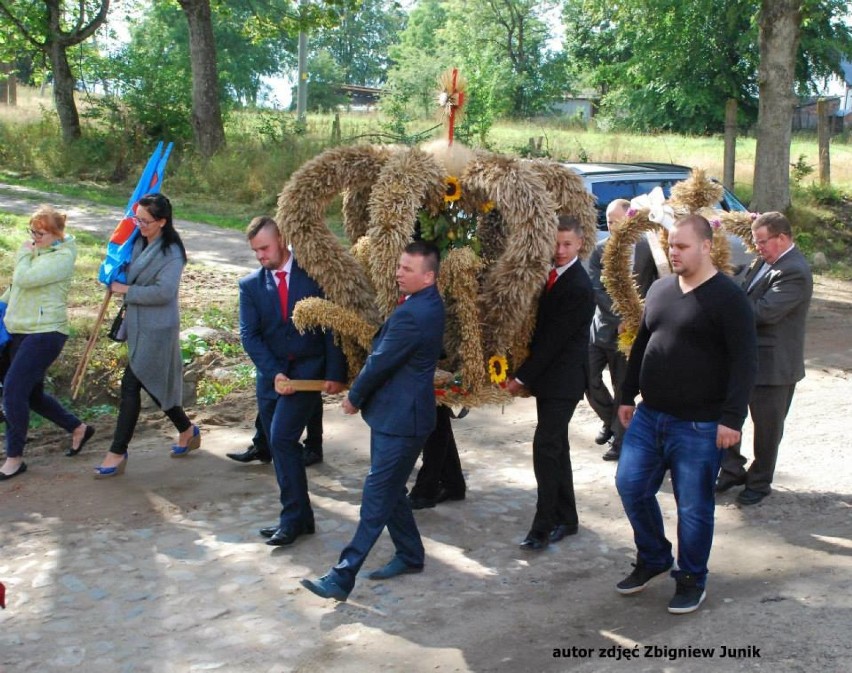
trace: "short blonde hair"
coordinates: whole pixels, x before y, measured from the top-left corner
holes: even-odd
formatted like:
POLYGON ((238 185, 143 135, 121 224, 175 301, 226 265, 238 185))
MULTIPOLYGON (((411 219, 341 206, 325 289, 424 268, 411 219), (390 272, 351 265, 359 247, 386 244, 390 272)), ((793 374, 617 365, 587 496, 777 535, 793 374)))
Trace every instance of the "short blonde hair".
POLYGON ((67 216, 49 205, 40 205, 30 218, 30 227, 33 228, 36 224, 40 224, 42 229, 46 232, 52 235, 60 238, 64 236, 65 225, 67 216))

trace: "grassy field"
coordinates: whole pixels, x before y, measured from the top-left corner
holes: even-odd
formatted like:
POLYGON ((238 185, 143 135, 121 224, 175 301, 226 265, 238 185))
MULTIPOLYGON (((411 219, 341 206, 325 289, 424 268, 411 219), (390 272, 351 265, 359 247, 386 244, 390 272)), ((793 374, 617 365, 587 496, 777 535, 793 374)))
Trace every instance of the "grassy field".
MULTIPOLYGON (((268 199, 269 182, 264 176, 274 176, 274 189, 281 187, 276 180, 285 180, 293 170, 330 144, 333 118, 330 114, 309 115, 304 134, 297 134, 292 114, 273 111, 232 113, 228 120, 229 147, 225 150, 226 160, 201 167, 193 159, 183 158, 175 175, 169 175, 181 192, 224 191, 238 203, 268 199)), ((718 176, 722 174, 723 144, 721 136, 683 136, 671 134, 640 135, 582 129, 555 118, 513 122, 503 121, 495 124, 489 136, 490 148, 503 152, 518 152, 527 147, 530 138, 543 138, 543 149, 553 158, 566 161, 610 162, 653 161, 701 167, 718 176)), ((0 124, 17 129, 30 142, 33 173, 51 178, 50 160, 56 160, 55 151, 47 152, 51 134, 58 134, 52 112, 53 106, 49 91, 19 87, 17 107, 0 106, 0 124)), ((381 113, 341 113, 341 137, 343 142, 390 142, 394 139, 386 133, 381 113)), ((847 135, 833 139, 831 150, 831 177, 833 185, 846 192, 852 192, 852 146, 847 135)), ((755 151, 755 139, 744 135, 737 142, 735 179, 738 190, 751 191, 755 151)), ((816 168, 818 164, 818 149, 814 133, 794 137, 791 147, 791 161, 796 162, 801 157, 804 164, 816 168)), ((437 122, 428 119, 414 125, 414 132, 431 128, 437 122)), ((84 113, 87 107, 85 98, 80 99, 80 110, 84 113)), ((817 179, 815 172, 804 181, 805 185, 817 179)), ((88 185, 90 190, 97 191, 96 185, 88 185)), ((4 169, 17 169, 7 164, 4 169)))

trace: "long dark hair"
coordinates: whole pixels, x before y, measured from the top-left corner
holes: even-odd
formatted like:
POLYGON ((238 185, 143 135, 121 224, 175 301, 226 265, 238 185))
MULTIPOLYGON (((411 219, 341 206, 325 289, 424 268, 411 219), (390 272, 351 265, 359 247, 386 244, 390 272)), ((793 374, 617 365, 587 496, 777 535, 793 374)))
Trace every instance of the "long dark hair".
POLYGON ((163 254, 166 254, 170 245, 175 244, 180 249, 183 260, 186 261, 187 257, 184 245, 179 235, 174 226, 171 203, 167 197, 160 193, 148 194, 139 199, 138 205, 144 207, 156 219, 165 219, 165 224, 162 229, 161 233, 163 254))

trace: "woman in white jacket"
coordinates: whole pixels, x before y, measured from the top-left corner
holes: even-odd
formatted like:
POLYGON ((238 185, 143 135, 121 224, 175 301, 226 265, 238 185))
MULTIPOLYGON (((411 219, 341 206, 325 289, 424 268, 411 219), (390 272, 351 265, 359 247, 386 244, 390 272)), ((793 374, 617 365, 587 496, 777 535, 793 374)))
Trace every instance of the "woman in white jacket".
POLYGON ((0 481, 5 481, 25 472, 27 468, 23 456, 31 409, 72 434, 66 455, 76 455, 96 431, 62 407, 58 401, 44 390, 44 379, 47 370, 60 354, 69 334, 67 299, 77 253, 74 237, 64 235, 66 216, 49 206, 40 206, 30 219, 31 240, 25 243, 17 253, 11 284, 0 298, 7 306, 4 322, 12 340, 7 344, 9 363, 4 379, 3 407, 6 418, 6 459, 0 470, 0 481))

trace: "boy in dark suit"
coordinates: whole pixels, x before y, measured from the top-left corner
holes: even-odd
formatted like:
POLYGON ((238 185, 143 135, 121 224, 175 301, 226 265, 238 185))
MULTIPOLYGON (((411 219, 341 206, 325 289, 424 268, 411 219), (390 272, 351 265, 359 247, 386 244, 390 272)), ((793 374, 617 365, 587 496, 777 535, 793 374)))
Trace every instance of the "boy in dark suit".
POLYGON ((526 388, 535 396, 538 421, 533 440, 533 463, 538 489, 536 513, 530 530, 520 546, 536 552, 578 531, 578 524, 568 437, 568 425, 578 402, 587 388, 589 330, 595 306, 591 281, 577 258, 583 240, 581 226, 574 217, 559 216, 553 265, 539 301, 536 323, 528 357, 507 384, 507 388, 514 396, 526 388))
POLYGON ((332 332, 310 331, 300 335, 290 318, 296 303, 305 297, 323 297, 322 289, 298 264, 288 249, 274 220, 268 217, 259 217, 252 220, 247 229, 247 237, 261 268, 239 280, 240 302, 240 333, 243 346, 257 368, 256 386, 259 410, 265 434, 268 438, 279 487, 282 508, 278 524, 260 530, 261 535, 268 538, 267 544, 274 546, 291 545, 300 535, 315 533, 314 517, 309 498, 300 438, 307 422, 322 403, 320 392, 296 392, 285 384, 288 379, 325 379, 324 393, 333 394, 341 391, 346 380, 346 362, 342 351, 336 346, 332 332))
POLYGON ((406 492, 406 483, 419 453, 436 424, 434 373, 441 353, 444 328, 444 306, 436 285, 440 254, 432 242, 416 241, 407 246, 400 258, 396 278, 404 301, 391 313, 374 340, 372 352, 351 387, 342 407, 347 414, 361 413, 371 429, 371 466, 364 484, 359 524, 352 540, 343 550, 337 563, 328 574, 315 580, 303 579, 300 584, 321 597, 345 601, 354 586, 356 575, 386 525, 397 551, 390 563, 368 575, 370 579, 387 579, 401 574, 421 572, 424 564, 424 549, 406 492))

